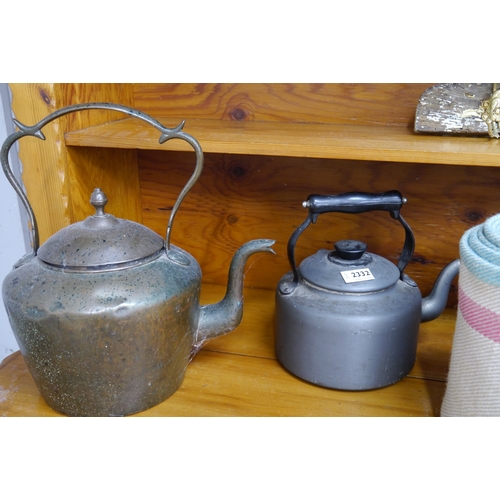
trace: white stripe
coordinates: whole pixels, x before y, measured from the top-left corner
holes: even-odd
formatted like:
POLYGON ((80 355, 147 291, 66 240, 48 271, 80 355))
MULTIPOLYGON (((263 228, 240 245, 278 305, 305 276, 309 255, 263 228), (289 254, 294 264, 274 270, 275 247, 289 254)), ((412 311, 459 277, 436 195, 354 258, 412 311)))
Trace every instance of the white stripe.
POLYGON ((459 310, 457 320, 450 363, 447 386, 441 410, 441 416, 445 417, 458 416, 500 416, 500 345, 475 331, 465 322, 459 310))
POLYGON ((479 280, 468 270, 466 266, 461 266, 459 277, 459 285, 467 296, 480 305, 500 315, 500 287, 487 284, 479 280))

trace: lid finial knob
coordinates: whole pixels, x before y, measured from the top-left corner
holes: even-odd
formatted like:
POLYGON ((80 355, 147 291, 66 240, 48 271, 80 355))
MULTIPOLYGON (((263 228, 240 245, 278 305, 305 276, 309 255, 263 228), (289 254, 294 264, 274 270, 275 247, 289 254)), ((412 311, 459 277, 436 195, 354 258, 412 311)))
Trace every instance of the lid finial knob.
POLYGON ((90 202, 94 207, 96 211, 93 217, 103 217, 107 215, 104 211, 104 208, 108 201, 108 200, 104 192, 99 188, 95 188, 90 198, 90 202))

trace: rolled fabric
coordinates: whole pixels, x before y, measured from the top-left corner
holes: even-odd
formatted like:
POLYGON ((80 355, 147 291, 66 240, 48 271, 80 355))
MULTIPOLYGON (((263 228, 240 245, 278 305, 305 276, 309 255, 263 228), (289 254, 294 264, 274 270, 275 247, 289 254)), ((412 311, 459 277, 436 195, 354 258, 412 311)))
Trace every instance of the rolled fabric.
POLYGON ((460 240, 460 266, 457 320, 454 335, 446 389, 441 409, 441 417, 464 416, 500 416, 500 213, 490 218, 482 224, 467 231, 460 240))

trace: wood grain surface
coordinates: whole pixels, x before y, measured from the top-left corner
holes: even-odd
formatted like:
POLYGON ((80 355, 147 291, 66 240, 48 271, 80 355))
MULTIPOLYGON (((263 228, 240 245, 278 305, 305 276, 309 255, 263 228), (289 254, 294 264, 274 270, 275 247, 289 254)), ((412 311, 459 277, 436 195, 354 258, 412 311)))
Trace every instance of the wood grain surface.
MULTIPOLYGON (((406 127, 305 123, 245 122, 187 118, 184 131, 197 138, 205 153, 251 154, 296 157, 422 163, 435 163, 455 165, 500 166, 500 144, 488 138, 470 138, 446 137, 416 134, 406 127)), ((163 150, 188 151, 193 150, 185 141, 173 140, 159 146, 159 134, 155 129, 136 120, 125 119, 100 126, 68 133, 65 138, 68 145, 108 148, 129 148, 163 150)), ((171 128, 179 124, 185 117, 174 117, 160 116, 159 121, 164 125, 171 128)))
POLYGON ((328 123, 366 125, 410 126, 413 122, 419 97, 431 84, 397 84, 345 83, 341 84, 313 83, 289 83, 275 84, 257 83, 163 84, 133 84, 133 90, 135 107, 154 116, 168 116, 190 118, 203 118, 239 122, 257 121, 277 122, 328 123))
MULTIPOLYGON (((141 222, 140 199, 140 192, 135 151, 110 148, 82 148, 76 151, 68 146, 65 150, 67 165, 67 173, 71 187, 71 198, 74 221, 81 220, 95 212, 89 202, 91 193, 97 186, 109 195, 106 210, 111 211, 117 216, 141 222)), ((133 107, 133 94, 131 86, 127 84, 92 84, 67 83, 58 85, 57 90, 60 97, 61 106, 92 102, 111 102, 133 107)), ((61 123, 64 131, 79 130, 123 119, 129 115, 123 113, 104 110, 77 111, 65 116, 61 123)))
MULTIPOLYGON (((398 188, 408 200, 401 212, 415 233, 416 246, 413 260, 407 268, 407 273, 416 280, 424 294, 429 293, 439 273, 445 265, 457 258, 459 241, 464 232, 500 210, 497 193, 500 180, 500 169, 451 166, 288 158, 239 155, 207 155, 203 174, 181 205, 172 232, 172 243, 189 251, 200 262, 206 282, 221 284, 225 282, 230 260, 237 248, 250 239, 269 238, 277 240, 274 247, 277 255, 254 256, 246 279, 249 286, 274 289, 281 276, 290 269, 286 251, 287 242, 294 230, 305 220, 307 213, 301 204, 311 193, 330 194, 352 191, 380 192, 398 188)), ((373 212, 359 215, 325 214, 301 236, 297 244, 297 262, 323 248, 333 249, 333 244, 340 239, 359 239, 368 243, 368 250, 396 263, 404 241, 404 230, 387 212, 373 212)), ((171 208, 194 166, 194 154, 173 152, 168 154, 143 150, 138 154, 144 224, 163 236, 171 208)), ((456 306, 456 293, 453 287, 449 308, 456 306)))
MULTIPOLYGON (((160 416, 438 416, 444 391, 455 320, 454 311, 448 310, 437 320, 421 325, 416 365, 408 377, 392 386, 372 391, 358 392, 340 391, 319 387, 303 381, 286 371, 274 357, 274 300, 273 291, 248 288, 245 292, 245 309, 242 323, 237 329, 206 344, 190 363, 182 386, 174 395, 157 406, 136 415, 145 417, 160 416)), ((7 359, 0 368, 0 416, 63 416, 50 408, 39 394, 19 351, 7 359)), ((202 288, 202 303, 213 303, 224 294, 224 287, 209 285, 202 288)))

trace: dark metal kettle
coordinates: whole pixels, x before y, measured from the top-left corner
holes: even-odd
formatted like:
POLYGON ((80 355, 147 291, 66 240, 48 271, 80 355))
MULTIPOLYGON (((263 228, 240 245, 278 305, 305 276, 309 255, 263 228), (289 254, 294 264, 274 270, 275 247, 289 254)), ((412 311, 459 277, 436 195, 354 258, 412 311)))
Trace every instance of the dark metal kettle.
POLYGON ((28 367, 42 395, 49 405, 58 411, 72 416, 106 416, 136 413, 163 402, 180 387, 189 361, 205 341, 234 329, 241 322, 244 265, 249 256, 257 252, 272 252, 273 239, 254 240, 243 245, 234 256, 230 268, 226 295, 220 303, 200 307, 201 271, 195 259, 182 249, 170 244, 171 229, 179 204, 203 171, 203 155, 201 147, 193 137, 182 131, 183 123, 171 130, 140 111, 113 103, 89 103, 70 106, 53 113, 32 127, 15 122, 20 130, 7 138, 1 149, 1 162, 5 174, 26 207, 32 228, 33 252, 20 260, 3 281, 2 295, 12 328, 28 367), (41 130, 48 122, 71 112, 89 109, 105 109, 119 111, 149 123, 161 132, 159 143, 175 138, 187 141, 196 152, 196 168, 175 203, 168 223, 165 240, 145 226, 105 213, 106 195, 98 188, 92 193, 91 202, 95 209, 95 214, 52 235, 40 248, 36 219, 27 198, 11 172, 8 162, 9 150, 18 139, 29 135, 45 140, 41 130))
POLYGON ((403 272, 413 256, 415 242, 413 232, 399 212, 406 201, 397 190, 381 193, 354 192, 328 196, 311 195, 303 205, 309 212, 305 221, 292 235, 288 243, 288 257, 292 271, 283 276, 277 287, 276 295, 275 341, 277 358, 290 372, 307 381, 330 388, 349 390, 368 390, 393 384, 407 375, 415 364, 419 326, 421 322, 432 320, 439 316, 445 307, 450 285, 459 271, 459 260, 452 262, 440 274, 429 297, 423 299, 416 283, 403 272), (401 223, 405 231, 405 242, 397 266, 383 257, 367 252, 365 243, 354 240, 337 241, 334 251, 323 249, 303 260, 298 268, 295 263, 295 246, 300 235, 311 223, 315 223, 319 215, 331 212, 358 214, 374 210, 388 211, 393 218, 401 223))

